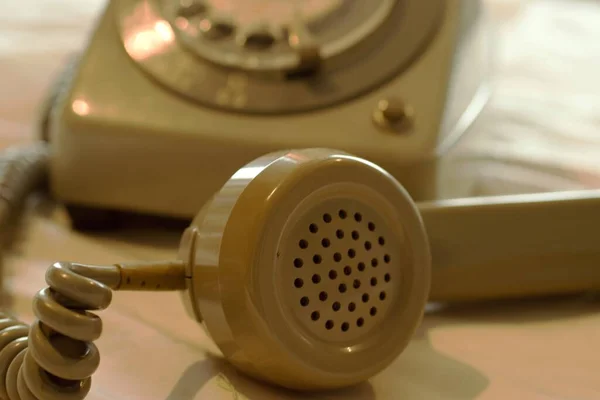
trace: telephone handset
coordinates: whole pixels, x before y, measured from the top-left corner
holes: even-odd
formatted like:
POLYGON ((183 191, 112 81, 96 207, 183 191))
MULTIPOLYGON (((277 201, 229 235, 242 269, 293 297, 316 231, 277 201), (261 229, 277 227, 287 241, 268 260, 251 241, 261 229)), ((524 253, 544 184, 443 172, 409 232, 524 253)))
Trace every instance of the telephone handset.
MULTIPOLYGON (((93 266, 59 261, 48 268, 47 287, 36 295, 33 306, 37 321, 30 327, 5 316, 0 322, 0 397, 8 399, 84 399, 91 387, 91 376, 99 366, 99 351, 93 343, 101 334, 101 320, 91 312, 109 307, 112 290, 178 290, 189 315, 201 324, 233 365, 259 380, 295 390, 319 390, 349 386, 365 380, 387 367, 405 348, 422 317, 426 301, 463 301, 600 290, 600 250, 594 232, 600 224, 600 195, 599 191, 415 203, 401 184, 380 166, 341 151, 314 148, 271 153, 256 159, 237 171, 201 210, 182 236, 178 260, 132 265, 93 266)), ((21 170, 40 168, 30 153, 30 163, 23 163, 21 170)))
POLYGON ((491 58, 485 11, 480 1, 438 0, 306 1, 122 0, 108 2, 83 52, 67 70, 52 102, 47 135, 52 147, 49 184, 53 195, 67 207, 76 226, 84 227, 87 220, 124 211, 130 211, 190 219, 240 166, 266 153, 288 148, 333 147, 354 153, 388 169, 418 201, 436 198, 438 160, 466 130, 486 102, 491 58), (204 185, 188 187, 201 174, 204 185))

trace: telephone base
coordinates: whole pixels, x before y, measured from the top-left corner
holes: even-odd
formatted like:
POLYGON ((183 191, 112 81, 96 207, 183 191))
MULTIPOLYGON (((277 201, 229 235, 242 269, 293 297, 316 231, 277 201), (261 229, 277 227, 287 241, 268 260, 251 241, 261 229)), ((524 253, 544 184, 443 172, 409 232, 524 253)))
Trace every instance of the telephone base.
MULTIPOLYGON (((102 15, 86 49, 66 74, 67 78, 60 85, 47 130, 52 152, 50 171, 50 185, 53 196, 73 209, 72 216, 78 226, 94 226, 105 218, 90 215, 90 209, 125 211, 188 219, 244 164, 264 154, 283 149, 315 147, 341 149, 378 164, 401 182, 416 201, 439 198, 439 160, 469 127, 487 101, 488 39, 479 2, 448 1, 437 32, 415 60, 385 84, 354 99, 332 106, 299 113, 266 115, 219 110, 187 99, 170 90, 145 73, 126 52, 114 20, 119 2, 111 1, 102 15), (374 113, 381 100, 398 97, 415 112, 410 125, 398 131, 390 130, 374 122, 374 113)), ((164 68, 176 68, 169 63, 164 68)))

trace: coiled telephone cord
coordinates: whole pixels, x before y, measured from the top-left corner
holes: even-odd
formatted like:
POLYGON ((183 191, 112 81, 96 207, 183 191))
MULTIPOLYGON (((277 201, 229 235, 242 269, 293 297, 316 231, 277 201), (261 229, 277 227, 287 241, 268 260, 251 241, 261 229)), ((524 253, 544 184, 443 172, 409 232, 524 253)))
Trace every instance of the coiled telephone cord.
POLYGON ((43 141, 38 143, 12 147, 2 151, 0 154, 0 227, 4 228, 10 223, 15 213, 24 202, 30 193, 43 186, 46 181, 47 175, 49 155, 49 145, 43 141))
POLYGON ((102 332, 102 320, 93 311, 103 310, 109 306, 112 298, 112 290, 172 291, 185 289, 185 268, 183 263, 175 261, 137 264, 118 264, 110 266, 99 266, 57 261, 47 269, 46 280, 48 286, 37 293, 33 302, 33 310, 37 320, 30 326, 4 314, 0 314, 0 400, 83 400, 91 388, 91 377, 98 367, 100 358, 98 349, 93 342, 99 338, 102 332))
POLYGON ((3 314, 0 320, 0 398, 8 400, 80 400, 85 398, 91 388, 91 376, 96 370, 99 364, 99 351, 93 342, 99 338, 102 331, 102 323, 99 317, 87 310, 100 310, 105 308, 111 303, 112 291, 108 286, 83 274, 91 275, 95 272, 104 275, 103 280, 118 282, 118 270, 105 267, 93 267, 61 262, 52 265, 47 271, 46 280, 49 286, 36 294, 33 304, 33 310, 37 319, 30 327, 3 314))
MULTIPOLYGON (((98 367, 100 358, 98 349, 93 342, 99 338, 102 332, 102 320, 92 312, 102 310, 110 305, 113 290, 181 290, 185 288, 185 273, 183 264, 176 262, 130 265, 96 266, 57 261, 46 271, 46 282, 48 286, 37 293, 33 301, 33 310, 37 320, 30 326, 0 311, 0 400, 84 400, 91 387, 91 377, 98 367)), ((41 142, 37 144, 3 150, 0 154, 0 229, 7 226, 30 193, 44 185, 48 164, 49 148, 47 143, 41 142)))

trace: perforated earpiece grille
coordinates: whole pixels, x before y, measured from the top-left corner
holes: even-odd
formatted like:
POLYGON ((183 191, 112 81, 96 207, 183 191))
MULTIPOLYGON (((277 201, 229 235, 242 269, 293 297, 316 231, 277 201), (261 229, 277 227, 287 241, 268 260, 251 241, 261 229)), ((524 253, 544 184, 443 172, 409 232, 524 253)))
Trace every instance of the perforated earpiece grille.
POLYGON ((336 342, 354 340, 375 328, 385 316, 400 280, 398 263, 399 256, 388 242, 393 240, 393 235, 384 219, 373 209, 353 199, 337 199, 324 202, 303 213, 301 218, 293 225, 280 257, 280 266, 283 270, 283 285, 290 310, 302 327, 320 339, 336 342))
POLYGON ((235 365, 252 375, 294 389, 330 389, 353 385, 370 378, 390 364, 406 347, 421 320, 429 288, 430 256, 426 234, 417 210, 409 195, 391 175, 369 162, 334 150, 316 148, 277 153, 254 161, 234 176, 195 220, 198 231, 193 256, 191 305, 223 352, 235 365))

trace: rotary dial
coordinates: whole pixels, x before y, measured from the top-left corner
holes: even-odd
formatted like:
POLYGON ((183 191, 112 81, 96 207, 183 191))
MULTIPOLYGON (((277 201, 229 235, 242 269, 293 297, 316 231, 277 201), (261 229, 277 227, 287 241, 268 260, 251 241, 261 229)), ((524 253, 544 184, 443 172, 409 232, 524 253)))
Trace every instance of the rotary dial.
POLYGON ((279 70, 284 71, 315 67, 322 62, 348 50, 375 31, 388 17, 395 4, 396 0, 285 0, 182 0, 178 3, 169 2, 164 5, 172 16, 173 25, 187 47, 200 56, 219 65, 257 71, 279 70))

